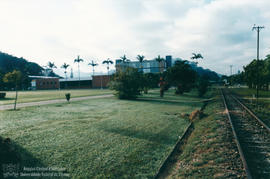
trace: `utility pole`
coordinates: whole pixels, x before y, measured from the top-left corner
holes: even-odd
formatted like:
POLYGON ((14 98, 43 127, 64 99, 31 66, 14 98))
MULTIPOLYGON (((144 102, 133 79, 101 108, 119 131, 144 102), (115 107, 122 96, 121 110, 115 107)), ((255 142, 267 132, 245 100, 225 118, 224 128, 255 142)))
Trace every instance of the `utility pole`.
POLYGON ((257 92, 256 96, 257 100, 256 98, 257 101, 256 102, 258 107, 259 90, 259 79, 258 70, 259 54, 259 36, 260 30, 264 28, 264 26, 256 26, 254 23, 254 27, 253 25, 252 31, 256 30, 257 32, 257 58, 256 69, 257 73, 256 78, 257 85, 256 86, 256 94, 257 92))

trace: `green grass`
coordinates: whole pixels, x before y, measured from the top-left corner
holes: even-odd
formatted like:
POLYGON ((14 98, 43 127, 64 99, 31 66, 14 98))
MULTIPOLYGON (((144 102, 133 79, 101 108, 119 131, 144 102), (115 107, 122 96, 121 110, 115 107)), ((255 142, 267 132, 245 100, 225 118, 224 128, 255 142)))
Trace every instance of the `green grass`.
POLYGON ((53 166, 66 168, 73 178, 150 178, 154 176, 163 161, 172 149, 179 136, 181 136, 189 121, 180 117, 182 113, 189 113, 196 109, 199 109, 202 105, 195 93, 191 93, 188 98, 180 96, 174 96, 172 92, 167 92, 164 98, 160 99, 157 92, 152 92, 134 101, 120 100, 113 98, 87 100, 60 104, 49 105, 38 107, 31 107, 23 108, 17 111, 0 111, 0 136, 5 137, 9 137, 14 143, 16 152, 22 156, 21 165, 30 167, 43 166, 49 167, 53 166))
MULTIPOLYGON (((19 91, 18 96, 18 103, 23 103, 32 102, 49 100, 58 99, 65 99, 65 93, 71 93, 71 98, 73 97, 77 97, 90 96, 108 94, 112 94, 112 91, 107 89, 102 90, 96 89, 81 89, 79 90, 48 90, 28 91, 19 91)), ((15 96, 15 92, 9 92, 11 91, 5 93, 7 93, 5 99, 0 100, 0 105, 14 103, 15 96)))

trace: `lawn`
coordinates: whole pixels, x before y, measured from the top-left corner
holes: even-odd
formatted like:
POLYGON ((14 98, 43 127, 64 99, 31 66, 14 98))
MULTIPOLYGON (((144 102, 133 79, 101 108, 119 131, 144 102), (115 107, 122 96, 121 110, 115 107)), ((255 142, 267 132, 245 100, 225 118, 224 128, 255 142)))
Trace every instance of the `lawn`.
POLYGON ((167 92, 162 100, 158 95, 158 93, 153 91, 135 101, 121 100, 113 98, 97 99, 50 105, 24 108, 17 111, 0 111, 0 135, 4 138, 9 137, 15 147, 15 152, 21 156, 20 166, 37 167, 35 166, 66 168, 67 172, 74 178, 150 178, 154 176, 162 162, 170 152, 178 139, 183 133, 190 121, 181 117, 181 113, 189 113, 196 109, 199 109, 202 105, 201 99, 197 98, 195 93, 182 96, 174 96, 173 92, 167 92))
MULTIPOLYGON (((71 93, 71 97, 77 97, 90 96, 108 94, 112 94, 112 91, 107 89, 99 90, 101 89, 81 89, 79 90, 47 90, 27 91, 19 91, 18 102, 19 103, 33 102, 40 101, 50 100, 57 99, 64 99, 65 97, 65 93, 71 93)), ((10 92, 11 91, 7 92, 6 97, 6 98, 2 100, 0 100, 0 105, 14 103, 15 96, 15 92, 14 91, 10 92)))

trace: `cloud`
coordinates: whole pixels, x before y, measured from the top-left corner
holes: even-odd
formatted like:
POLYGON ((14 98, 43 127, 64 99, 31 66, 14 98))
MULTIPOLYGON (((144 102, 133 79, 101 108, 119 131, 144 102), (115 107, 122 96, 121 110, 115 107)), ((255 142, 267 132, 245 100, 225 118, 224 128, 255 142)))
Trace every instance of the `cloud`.
MULTIPOLYGON (((265 25, 266 29, 262 30, 261 37, 261 59, 269 52, 269 40, 270 14, 268 10, 270 3, 266 0, 245 0, 241 1, 229 0, 172 0, 168 1, 160 0, 90 0, 61 0, 57 1, 51 0, 44 1, 38 0, 13 1, 3 0, 0 4, 0 21, 2 25, 0 31, 0 50, 18 56, 22 56, 30 60, 44 65, 49 61, 54 61, 59 66, 65 62, 74 65, 73 61, 79 54, 85 61, 81 66, 81 70, 90 74, 91 70, 87 65, 90 60, 94 60, 100 63, 96 70, 106 72, 106 67, 101 65, 102 61, 108 58, 115 59, 125 54, 134 61, 137 54, 144 54, 149 60, 159 55, 171 55, 185 59, 189 59, 192 52, 201 53, 205 58, 198 64, 221 73, 229 73, 229 65, 233 64, 236 70, 249 63, 256 55, 256 33, 251 31, 253 24, 265 25)), ((76 66, 74 66, 74 73, 76 76, 76 66)))

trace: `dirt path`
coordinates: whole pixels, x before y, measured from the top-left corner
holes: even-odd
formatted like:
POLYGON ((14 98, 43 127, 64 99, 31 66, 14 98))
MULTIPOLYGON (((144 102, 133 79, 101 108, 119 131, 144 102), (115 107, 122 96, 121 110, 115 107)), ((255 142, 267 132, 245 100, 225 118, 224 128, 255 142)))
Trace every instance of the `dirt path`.
MULTIPOLYGON (((25 107, 34 106, 45 105, 50 104, 61 103, 66 102, 66 99, 56 99, 54 100, 41 101, 35 102, 23 103, 19 103, 17 104, 17 108, 21 108, 25 107)), ((105 98, 114 96, 111 94, 107 94, 109 95, 90 96, 80 97, 72 98, 70 99, 71 103, 73 101, 79 101, 83 100, 92 99, 105 98)), ((0 105, 0 111, 12 109, 14 108, 14 104, 10 104, 6 105, 0 105)))

